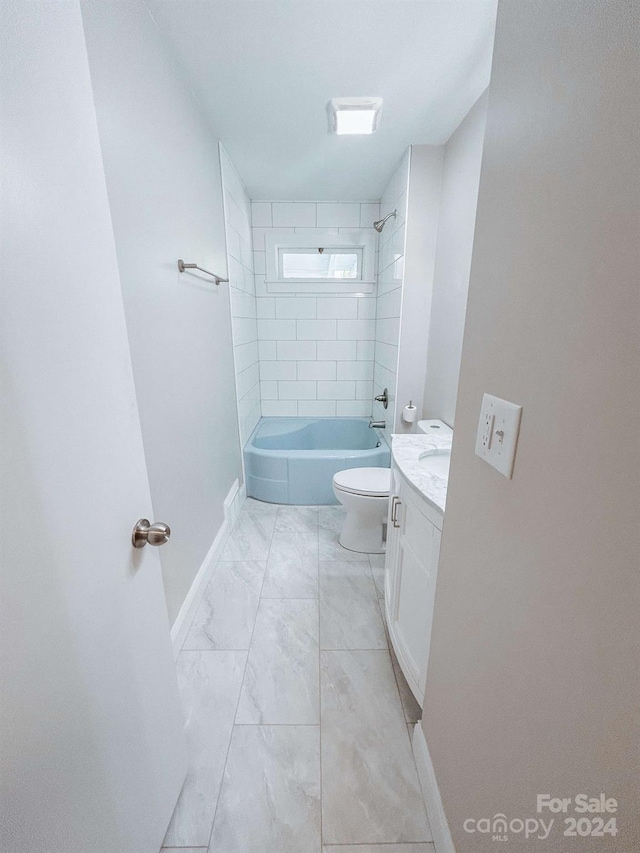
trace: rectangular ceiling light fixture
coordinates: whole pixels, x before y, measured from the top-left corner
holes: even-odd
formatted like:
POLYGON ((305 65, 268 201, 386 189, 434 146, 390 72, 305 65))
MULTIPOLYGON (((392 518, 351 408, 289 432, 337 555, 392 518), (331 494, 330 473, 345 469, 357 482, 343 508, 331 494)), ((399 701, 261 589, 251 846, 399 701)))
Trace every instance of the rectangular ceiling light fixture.
POLYGON ((334 98, 329 103, 330 127, 332 131, 339 135, 356 135, 371 134, 377 130, 382 103, 382 98, 353 97, 351 98, 334 98))

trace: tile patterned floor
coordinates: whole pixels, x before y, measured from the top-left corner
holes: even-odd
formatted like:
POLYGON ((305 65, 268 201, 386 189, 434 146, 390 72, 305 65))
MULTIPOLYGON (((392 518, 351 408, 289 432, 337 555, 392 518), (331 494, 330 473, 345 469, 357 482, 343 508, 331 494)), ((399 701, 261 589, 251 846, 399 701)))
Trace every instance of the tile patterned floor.
POLYGON ((248 500, 230 537, 190 629, 178 661, 178 676, 186 717, 190 763, 189 772, 164 842, 163 853, 414 853, 434 853, 410 745, 411 731, 421 713, 390 649, 383 616, 384 557, 347 552, 337 542, 344 512, 341 507, 280 507, 248 500))

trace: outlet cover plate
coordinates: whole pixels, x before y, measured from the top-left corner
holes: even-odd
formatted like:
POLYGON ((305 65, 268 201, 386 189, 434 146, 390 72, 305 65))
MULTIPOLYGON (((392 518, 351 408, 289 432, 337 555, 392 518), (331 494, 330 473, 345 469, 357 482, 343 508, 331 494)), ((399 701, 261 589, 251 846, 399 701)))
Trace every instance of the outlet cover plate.
POLYGON ((512 477, 516 449, 522 412, 522 407, 518 405, 489 394, 484 394, 483 397, 476 439, 475 453, 507 478, 512 477))

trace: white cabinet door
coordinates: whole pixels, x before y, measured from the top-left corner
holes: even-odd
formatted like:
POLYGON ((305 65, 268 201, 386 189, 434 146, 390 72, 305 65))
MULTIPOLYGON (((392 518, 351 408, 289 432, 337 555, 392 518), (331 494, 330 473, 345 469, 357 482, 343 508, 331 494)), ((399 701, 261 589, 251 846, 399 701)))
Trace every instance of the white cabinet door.
POLYGON ((158 853, 185 773, 184 724, 178 694, 158 552, 153 546, 134 551, 129 537, 139 517, 153 518, 118 273, 79 6, 76 2, 32 4, 18 1, 4 6, 1 42, 4 153, 3 278, 1 323, 3 384, 1 633, 2 665, 0 748, 0 850, 16 853, 158 853))
POLYGON ((394 568, 389 574, 394 578, 387 610, 390 633, 399 663, 417 701, 422 706, 423 701, 431 633, 434 598, 440 542, 440 532, 427 517, 421 500, 405 485, 401 492, 401 501, 397 514, 400 526, 394 558, 394 568))

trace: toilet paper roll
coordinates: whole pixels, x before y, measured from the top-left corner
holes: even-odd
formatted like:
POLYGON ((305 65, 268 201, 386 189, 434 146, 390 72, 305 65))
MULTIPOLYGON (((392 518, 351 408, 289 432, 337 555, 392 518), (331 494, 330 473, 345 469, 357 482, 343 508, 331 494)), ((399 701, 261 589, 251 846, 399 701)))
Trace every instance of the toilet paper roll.
POLYGON ((414 423, 417 418, 417 408, 410 403, 410 404, 404 407, 402 414, 402 419, 405 423, 410 424, 414 423))

